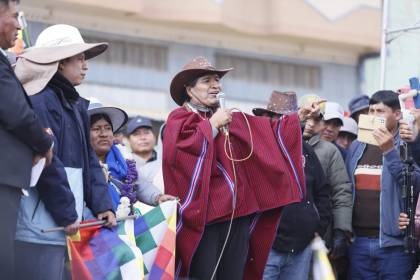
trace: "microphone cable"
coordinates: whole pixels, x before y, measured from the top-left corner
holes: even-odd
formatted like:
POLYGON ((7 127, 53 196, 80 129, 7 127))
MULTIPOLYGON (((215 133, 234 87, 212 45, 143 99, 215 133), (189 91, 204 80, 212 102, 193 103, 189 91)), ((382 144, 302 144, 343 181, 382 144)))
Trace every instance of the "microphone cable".
MULTIPOLYGON (((253 137, 251 127, 245 113, 240 110, 236 108, 232 108, 231 111, 235 110, 242 114, 243 118, 244 118, 248 128, 250 139, 251 149, 250 147, 250 152, 246 157, 239 159, 234 159, 232 149, 232 144, 230 138, 230 132, 226 129, 222 129, 223 133, 225 137, 224 146, 224 151, 227 158, 231 161, 234 178, 233 194, 232 205, 232 212, 229 220, 229 224, 227 233, 219 256, 217 262, 210 279, 213 280, 216 274, 222 258, 227 244, 230 236, 234 217, 236 211, 237 193, 237 177, 235 163, 238 162, 242 162, 247 160, 251 157, 253 153, 254 147, 253 137)), ((202 100, 193 92, 191 91, 192 95, 203 104, 202 100)))
POLYGON ((240 159, 234 159, 232 149, 232 144, 230 138, 230 134, 228 130, 224 133, 225 137, 224 146, 224 150, 225 154, 232 164, 232 168, 234 177, 233 195, 232 204, 232 211, 231 216, 229 220, 229 224, 227 233, 219 256, 217 262, 210 279, 213 280, 216 274, 222 258, 227 244, 230 236, 234 217, 236 211, 237 193, 237 177, 235 163, 238 162, 242 162, 248 160, 252 156, 254 148, 253 137, 251 127, 245 113, 236 108, 232 108, 232 110, 235 110, 241 113, 245 120, 247 125, 250 137, 251 146, 249 154, 245 157, 240 159))

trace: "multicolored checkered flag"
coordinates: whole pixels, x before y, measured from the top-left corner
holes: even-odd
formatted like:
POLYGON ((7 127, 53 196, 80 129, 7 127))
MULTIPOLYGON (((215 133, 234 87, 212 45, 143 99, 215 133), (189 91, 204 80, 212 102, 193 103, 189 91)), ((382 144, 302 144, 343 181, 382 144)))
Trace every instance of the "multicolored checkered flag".
POLYGON ((177 201, 167 201, 154 208, 138 202, 134 205, 136 214, 142 215, 134 221, 134 232, 137 246, 139 247, 143 255, 145 279, 174 279, 175 259, 176 225, 177 201))
POLYGON ((144 274, 143 267, 142 255, 134 240, 134 221, 130 219, 122 222, 112 229, 103 228, 96 226, 79 229, 78 233, 68 238, 68 248, 71 265, 72 279, 74 280, 119 279, 143 279, 144 274))
POLYGON ((174 279, 176 234, 175 236, 177 205, 177 201, 169 201, 161 204, 157 207, 152 207, 139 202, 134 205, 136 214, 140 217, 134 220, 130 219, 119 222, 117 227, 110 229, 95 226, 84 228, 80 228, 78 234, 68 238, 68 247, 73 280, 105 279, 109 280, 136 279, 174 279))

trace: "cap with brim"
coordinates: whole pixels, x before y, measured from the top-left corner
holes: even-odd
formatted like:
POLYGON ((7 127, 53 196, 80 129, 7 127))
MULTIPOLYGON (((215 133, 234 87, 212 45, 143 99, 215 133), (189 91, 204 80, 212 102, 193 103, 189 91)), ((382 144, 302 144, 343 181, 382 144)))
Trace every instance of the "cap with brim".
POLYGON ((62 46, 44 47, 32 47, 27 49, 19 56, 36 63, 43 64, 48 64, 72 57, 79 54, 84 53, 85 55, 85 59, 90 59, 95 57, 104 52, 108 47, 108 43, 97 43, 93 44, 89 43, 78 43, 76 44, 71 44, 62 46))
POLYGON ((120 129, 127 122, 128 118, 126 112, 121 109, 114 107, 98 107, 96 108, 88 109, 88 115, 91 116, 99 114, 102 114, 107 115, 110 119, 112 124, 113 130, 114 133, 120 129))
POLYGON ((349 103, 350 117, 351 117, 355 116, 353 115, 361 111, 369 108, 369 97, 366 95, 361 95, 353 98, 349 103))
POLYGON ((369 109, 369 105, 361 105, 361 106, 354 108, 352 112, 350 113, 350 117, 352 117, 357 113, 363 110, 369 109))
POLYGON ((331 119, 336 119, 340 121, 341 125, 343 125, 343 119, 344 117, 338 114, 332 113, 325 113, 323 116, 323 120, 326 121, 333 120, 331 119))
POLYGON ((27 49, 20 55, 15 67, 16 74, 21 81, 28 95, 33 95, 40 92, 48 83, 57 71, 59 62, 60 61, 74 56, 83 53, 85 54, 85 59, 90 59, 104 52, 108 48, 108 43, 85 43, 78 29, 72 26, 63 24, 57 24, 49 27, 43 30, 38 37, 35 46, 27 49))
POLYGON ((358 135, 358 126, 355 120, 349 117, 344 117, 343 121, 343 125, 340 129, 340 132, 345 132, 350 133, 356 136, 358 135))
POLYGON ((252 112, 255 116, 265 116, 263 115, 273 116, 282 114, 284 113, 277 113, 270 110, 268 110, 264 108, 254 108, 253 107, 252 112))
MULTIPOLYGON (((299 108, 312 105, 315 102, 319 102, 325 100, 326 100, 317 95, 313 94, 308 94, 301 96, 298 101, 298 106, 299 108)), ((319 104, 320 110, 320 117, 323 118, 325 111, 325 102, 321 102, 323 103, 319 104)))
POLYGON ((338 119, 343 126, 344 122, 344 111, 343 109, 338 103, 334 102, 326 102, 325 105, 325 111, 323 117, 324 121, 328 121, 334 119, 338 119))
POLYGON ((134 133, 138 128, 147 128, 152 129, 153 127, 151 119, 141 116, 136 116, 129 121, 127 125, 127 134, 130 135, 134 133))
POLYGON ((268 115, 271 117, 280 115, 293 113, 298 111, 297 101, 297 97, 295 92, 289 91, 282 92, 274 90, 271 94, 266 108, 255 108, 251 111, 257 116, 268 115))
POLYGON ((231 69, 217 70, 194 69, 185 70, 177 74, 173 79, 171 83, 170 89, 171 95, 174 101, 180 106, 184 103, 187 97, 186 90, 185 88, 187 84, 195 79, 208 74, 217 74, 221 78, 233 68, 229 68, 231 69))
POLYGON ((176 104, 180 105, 181 107, 187 98, 186 89, 185 90, 186 85, 195 79, 208 74, 217 74, 221 78, 227 73, 234 68, 221 69, 217 69, 212 66, 204 57, 197 57, 183 67, 183 70, 176 74, 172 80, 170 87, 170 92, 172 97, 176 104))
POLYGON ((252 111, 255 116, 260 116, 267 115, 271 116, 282 115, 290 114, 295 112, 297 111, 291 110, 280 110, 275 112, 275 111, 270 110, 263 108, 253 108, 252 111))
POLYGON ((58 70, 59 61, 72 57, 81 53, 85 53, 85 58, 88 59, 95 57, 102 53, 107 49, 108 45, 107 43, 88 44, 83 43, 81 44, 76 44, 53 47, 37 47, 29 48, 19 56, 15 66, 15 72, 22 84, 27 94, 31 96, 42 91, 58 70))

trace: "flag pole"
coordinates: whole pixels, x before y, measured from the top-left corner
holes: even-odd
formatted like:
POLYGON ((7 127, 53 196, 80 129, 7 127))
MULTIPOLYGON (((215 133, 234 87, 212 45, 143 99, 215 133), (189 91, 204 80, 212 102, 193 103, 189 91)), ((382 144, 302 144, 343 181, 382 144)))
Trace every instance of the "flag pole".
MULTIPOLYGON (((99 225, 103 225, 108 221, 104 220, 97 220, 99 221, 95 221, 81 224, 77 227, 80 229, 81 228, 85 228, 99 225)), ((59 231, 64 231, 65 227, 52 227, 54 228, 42 229, 41 230, 42 233, 47 233, 59 231)), ((130 215, 123 217, 117 219, 117 222, 126 221, 124 220, 132 219, 136 219, 140 216, 136 214, 132 215, 130 215)))
POLYGON ((382 31, 381 43, 380 64, 380 88, 381 90, 385 89, 386 81, 386 72, 387 54, 387 50, 388 20, 388 16, 389 0, 383 0, 382 3, 382 27, 381 31, 382 31))

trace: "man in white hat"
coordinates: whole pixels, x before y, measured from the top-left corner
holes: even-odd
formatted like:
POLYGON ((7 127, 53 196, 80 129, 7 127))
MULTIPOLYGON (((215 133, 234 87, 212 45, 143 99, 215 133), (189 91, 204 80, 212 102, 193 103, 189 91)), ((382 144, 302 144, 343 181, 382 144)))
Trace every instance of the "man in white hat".
POLYGON ((335 142, 338 147, 339 147, 341 152, 342 152, 343 158, 345 158, 346 152, 350 146, 353 141, 357 138, 358 130, 358 126, 356 122, 353 118, 348 117, 344 117, 343 121, 343 125, 340 129, 338 136, 335 142))
POLYGON ((86 60, 95 57, 107 49, 107 43, 89 44, 85 43, 78 29, 72 26, 59 24, 46 28, 39 36, 34 47, 22 54, 16 64, 15 71, 31 99, 35 110, 44 125, 50 127, 54 136, 54 156, 52 164, 44 170, 36 187, 30 189, 30 196, 22 199, 16 234, 16 259, 19 265, 16 270, 16 279, 62 279, 65 265, 66 247, 65 234, 76 233, 85 204, 97 218, 107 220, 106 226, 116 225, 115 217, 105 178, 96 155, 91 147, 89 134, 88 101, 80 97, 75 87, 83 82, 88 69, 86 60), (44 234, 39 230, 62 225, 66 231, 44 234))
POLYGON ((332 102, 325 102, 325 111, 323 115, 323 119, 321 123, 320 131, 321 139, 329 142, 333 142, 337 139, 340 129, 343 125, 344 117, 344 111, 342 107, 338 103, 332 102))
POLYGON ((51 160, 52 152, 50 148, 52 144, 52 139, 43 129, 19 81, 14 74, 4 50, 14 46, 20 26, 17 20, 17 7, 19 0, 0 0, 0 126, 0 219, 2 223, 0 234, 0 275, 2 279, 13 279, 14 261, 14 243, 17 217, 22 193, 20 189, 29 187, 32 165, 42 156, 47 156, 47 163, 51 160))

